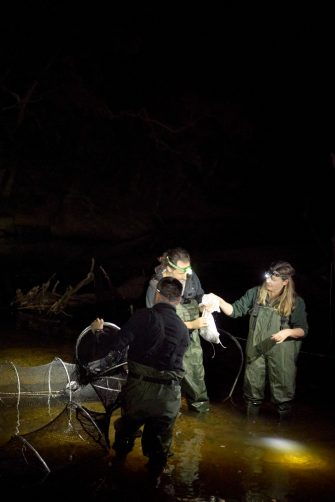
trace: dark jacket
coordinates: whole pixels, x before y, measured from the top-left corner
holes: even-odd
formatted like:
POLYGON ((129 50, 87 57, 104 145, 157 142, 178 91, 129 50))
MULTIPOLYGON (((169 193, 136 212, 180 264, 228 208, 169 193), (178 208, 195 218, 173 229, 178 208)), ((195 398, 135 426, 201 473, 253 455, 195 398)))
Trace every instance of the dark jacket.
MULTIPOLYGON (((204 292, 197 274, 193 271, 191 275, 188 275, 182 297, 182 303, 186 303, 190 300, 195 298, 198 303, 201 303, 204 292)), ((155 268, 155 273, 151 279, 148 286, 146 294, 146 306, 151 308, 154 304, 154 301, 156 289, 158 281, 162 278, 163 267, 160 265, 155 268)))
POLYGON ((128 359, 156 369, 160 371, 166 370, 170 371, 174 370, 183 371, 183 356, 189 344, 189 337, 187 328, 176 313, 176 309, 173 305, 166 303, 157 303, 151 308, 143 308, 136 311, 128 321, 124 324, 119 332, 113 336, 112 347, 115 350, 121 350, 128 346, 128 359))

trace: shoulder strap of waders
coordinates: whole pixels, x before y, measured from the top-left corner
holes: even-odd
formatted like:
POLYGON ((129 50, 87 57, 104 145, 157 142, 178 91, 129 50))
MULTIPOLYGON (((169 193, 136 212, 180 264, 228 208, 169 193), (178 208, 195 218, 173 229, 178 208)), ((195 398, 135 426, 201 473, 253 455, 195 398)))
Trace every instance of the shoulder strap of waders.
MULTIPOLYGON (((252 315, 256 317, 258 315, 260 304, 259 306, 258 300, 260 288, 258 288, 255 297, 254 303, 252 308, 250 312, 251 314, 252 315)), ((289 316, 287 316, 281 315, 280 318, 281 319, 280 324, 280 329, 283 329, 288 326, 287 325, 289 318, 289 316)))

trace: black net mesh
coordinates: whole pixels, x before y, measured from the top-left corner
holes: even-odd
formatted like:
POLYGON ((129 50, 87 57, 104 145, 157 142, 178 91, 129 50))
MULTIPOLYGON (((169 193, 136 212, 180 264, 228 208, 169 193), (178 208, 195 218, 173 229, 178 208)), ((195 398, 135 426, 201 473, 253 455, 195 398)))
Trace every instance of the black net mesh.
POLYGON ((111 343, 113 336, 119 331, 119 327, 113 323, 105 322, 103 335, 93 333, 89 327, 83 330, 77 340, 75 350, 75 358, 76 362, 74 379, 80 384, 83 385, 90 383, 94 389, 105 408, 107 413, 111 412, 118 407, 118 397, 122 387, 127 377, 126 358, 127 360, 127 349, 120 351, 111 350, 111 343))
MULTIPOLYGON (((72 401, 74 394, 70 388, 71 376, 75 371, 75 365, 67 363, 58 358, 56 358, 48 364, 31 367, 18 366, 11 362, 0 363, 0 442, 2 443, 13 434, 24 434, 41 427, 52 420, 63 410, 67 403, 72 401)), ((75 398, 80 402, 84 399, 96 399, 94 390, 91 386, 85 389, 75 398)))
POLYGON ((39 484, 52 472, 68 468, 85 461, 87 457, 96 457, 105 453, 109 446, 106 433, 100 429, 104 417, 105 427, 109 426, 109 417, 102 412, 97 421, 91 415, 90 411, 75 403, 68 403, 60 414, 53 420, 46 425, 32 432, 22 435, 15 435, 5 444, 0 448, 0 481, 3 486, 18 485, 22 488, 26 485, 39 484))
MULTIPOLYGON (((11 362, 0 362, 0 482, 10 485, 40 483, 54 471, 74 466, 76 459, 84 460, 87 456, 97 455, 110 447, 109 430, 112 412, 118 408, 120 392, 127 378, 126 359, 126 352, 107 352, 109 343, 100 344, 97 352, 96 339, 88 327, 78 337, 76 345, 76 364, 67 363, 58 357, 47 364, 31 367, 18 366, 11 362), (102 361, 95 359, 98 354, 102 361), (90 368, 90 361, 94 362, 90 368)), ((111 335, 119 329, 116 325, 109 325, 106 334, 111 335)))

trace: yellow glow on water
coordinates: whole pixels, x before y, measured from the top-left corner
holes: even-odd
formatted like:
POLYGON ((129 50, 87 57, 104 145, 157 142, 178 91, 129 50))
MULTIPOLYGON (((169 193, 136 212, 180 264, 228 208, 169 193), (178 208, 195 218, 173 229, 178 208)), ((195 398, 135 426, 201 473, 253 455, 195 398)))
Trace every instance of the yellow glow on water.
POLYGON ((310 454, 302 454, 300 451, 299 453, 285 454, 278 452, 268 451, 264 457, 264 461, 281 463, 292 466, 302 466, 305 468, 318 468, 323 467, 325 463, 316 455, 310 454))
POLYGON ((266 462, 274 462, 284 464, 291 467, 302 467, 311 469, 327 467, 327 462, 320 457, 317 453, 309 449, 305 444, 283 438, 263 437, 255 441, 255 444, 257 444, 263 448, 263 460, 266 462))
MULTIPOLYGON (((325 411, 304 403, 297 403, 297 418, 289 427, 280 428, 269 411, 256 425, 247 422, 242 406, 228 402, 212 402, 209 413, 197 414, 188 410, 187 403, 183 398, 182 406, 175 425, 171 457, 155 500, 170 500, 204 501, 243 500, 247 501, 280 500, 318 501, 335 500, 335 488, 334 473, 335 457, 334 414, 332 410, 325 411)), ((21 449, 12 451, 12 442, 7 449, 7 441, 15 431, 19 420, 20 435, 24 434, 50 468, 53 473, 43 484, 43 493, 55 489, 56 481, 62 491, 62 482, 73 477, 73 468, 79 473, 80 483, 74 483, 73 488, 77 497, 79 484, 85 499, 103 500, 119 498, 123 500, 152 500, 152 492, 145 498, 142 493, 147 493, 147 458, 143 455, 140 438, 136 439, 135 446, 123 465, 115 465, 113 448, 107 453, 94 441, 87 437, 76 422, 71 420, 74 430, 68 430, 68 417, 63 414, 61 423, 53 419, 61 413, 65 404, 57 401, 51 406, 39 398, 35 406, 28 406, 26 400, 21 399, 19 410, 14 399, 12 406, 0 401, 0 451, 10 453, 9 460, 5 459, 4 467, 10 467, 10 479, 12 479, 12 465, 19 481, 21 477, 21 449)), ((55 350, 42 346, 24 333, 22 344, 8 349, 0 347, 0 363, 3 358, 23 367, 50 363, 56 355, 64 361, 72 361, 73 346, 60 346, 57 340, 55 350)), ((120 409, 113 412, 109 432, 109 438, 112 445, 114 438, 114 422, 120 415, 120 409)), ((88 409, 103 412, 103 407, 99 401, 90 401, 85 404, 88 409)), ((35 478, 30 492, 25 490, 23 499, 29 493, 36 497, 35 478)), ((2 335, 2 340, 10 340, 11 332, 2 335)), ((1 477, 5 475, 2 470, 0 454, 1 477)), ((25 469, 28 465, 24 457, 25 469)))

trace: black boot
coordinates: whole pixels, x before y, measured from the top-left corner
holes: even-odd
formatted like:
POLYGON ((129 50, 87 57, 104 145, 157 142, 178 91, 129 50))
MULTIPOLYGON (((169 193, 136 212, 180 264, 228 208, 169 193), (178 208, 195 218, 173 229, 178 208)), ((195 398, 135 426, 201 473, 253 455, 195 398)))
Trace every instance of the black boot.
POLYGON ((246 409, 247 417, 248 421, 251 422, 255 423, 258 417, 260 408, 260 403, 249 401, 248 400, 246 409))
POLYGON ((277 405, 277 408, 279 420, 279 424, 285 424, 285 425, 290 423, 292 419, 292 404, 289 402, 284 402, 286 403, 281 403, 277 405))
POLYGON ((134 441, 135 443, 134 437, 120 437, 120 436, 116 434, 115 436, 115 440, 112 446, 112 447, 115 451, 116 455, 115 455, 118 460, 124 460, 128 454, 130 452, 131 452, 134 446, 134 441))
POLYGON ((188 406, 189 410, 194 411, 200 413, 205 413, 209 411, 209 401, 195 401, 193 402, 188 402, 188 406))

